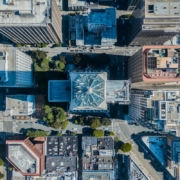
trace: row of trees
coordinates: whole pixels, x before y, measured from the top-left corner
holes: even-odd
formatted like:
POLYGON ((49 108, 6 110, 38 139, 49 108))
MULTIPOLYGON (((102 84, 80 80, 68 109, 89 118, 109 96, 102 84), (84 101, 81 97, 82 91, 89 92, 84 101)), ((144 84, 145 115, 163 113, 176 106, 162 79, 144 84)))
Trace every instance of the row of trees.
MULTIPOLYGON (((39 44, 34 45, 39 48, 47 47, 47 44, 43 43, 39 43, 39 44)), ((25 47, 29 45, 27 44, 16 44, 16 47, 20 47, 24 46, 25 47)), ((54 45, 56 47, 62 47, 62 43, 60 42, 54 45)))
POLYGON ((66 118, 66 114, 64 110, 62 108, 58 107, 50 107, 49 105, 45 105, 44 107, 45 113, 45 117, 42 119, 46 122, 47 122, 48 125, 56 129, 60 129, 58 128, 64 129, 66 128, 68 124, 68 120, 66 118))
POLYGON ((93 129, 95 129, 101 126, 107 126, 111 125, 111 120, 108 118, 97 118, 99 117, 92 118, 78 117, 79 118, 75 119, 74 123, 77 124, 82 125, 80 126, 85 126, 85 125, 89 126, 93 129))
POLYGON ((31 137, 29 138, 34 138, 44 136, 48 136, 49 134, 49 132, 41 130, 28 130, 26 134, 26 136, 31 137))

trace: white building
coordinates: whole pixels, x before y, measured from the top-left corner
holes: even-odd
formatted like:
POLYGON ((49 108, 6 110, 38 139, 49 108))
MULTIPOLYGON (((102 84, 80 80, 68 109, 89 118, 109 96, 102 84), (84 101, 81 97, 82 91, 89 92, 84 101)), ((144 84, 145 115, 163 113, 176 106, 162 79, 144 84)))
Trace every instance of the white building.
POLYGON ((3 49, 5 48, 0 48, 0 87, 32 87, 34 83, 33 76, 33 71, 32 73, 33 67, 33 62, 30 56, 14 48, 9 48, 3 49))
POLYGON ((26 118, 25 116, 27 116, 32 115, 35 111, 35 96, 33 95, 9 95, 7 96, 6 97, 6 109, 4 113, 5 116, 13 116, 17 117, 15 119, 22 119, 21 117, 26 118))
POLYGON ((148 127, 166 131, 176 135, 176 136, 180 136, 180 91, 156 91, 136 90, 131 90, 131 103, 129 107, 129 115, 131 119, 142 124, 143 124, 148 127))

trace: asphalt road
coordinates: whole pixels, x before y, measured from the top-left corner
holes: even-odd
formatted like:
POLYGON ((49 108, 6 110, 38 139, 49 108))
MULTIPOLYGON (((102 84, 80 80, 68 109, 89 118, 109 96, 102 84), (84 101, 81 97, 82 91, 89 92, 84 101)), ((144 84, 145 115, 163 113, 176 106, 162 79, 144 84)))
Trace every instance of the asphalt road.
POLYGON ((150 131, 149 129, 142 127, 137 126, 139 127, 137 128, 132 126, 126 123, 115 121, 113 123, 113 130, 119 138, 121 141, 126 142, 131 142, 131 143, 133 146, 132 150, 130 153, 130 155, 135 162, 142 167, 143 168, 141 168, 146 176, 151 179, 158 180, 163 179, 163 173, 161 172, 157 172, 152 165, 151 166, 150 160, 144 158, 144 154, 139 152, 138 148, 139 148, 137 144, 136 144, 132 138, 132 134, 134 134, 140 132, 149 130, 150 131))

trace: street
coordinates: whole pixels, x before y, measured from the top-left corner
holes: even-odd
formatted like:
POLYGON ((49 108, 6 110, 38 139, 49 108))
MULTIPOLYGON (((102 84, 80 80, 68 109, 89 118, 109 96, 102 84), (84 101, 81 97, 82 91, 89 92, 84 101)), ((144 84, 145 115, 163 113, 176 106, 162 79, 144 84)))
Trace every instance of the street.
POLYGON ((168 173, 166 169, 166 168, 161 165, 161 167, 159 166, 159 162, 155 161, 154 163, 153 159, 154 161, 153 155, 149 156, 149 152, 147 148, 142 150, 141 146, 144 144, 141 142, 136 142, 142 137, 137 137, 137 139, 132 138, 133 133, 134 134, 138 134, 144 132, 143 134, 145 135, 146 133, 149 134, 154 135, 154 132, 151 130, 141 126, 136 126, 130 125, 125 122, 120 121, 119 123, 118 120, 113 120, 112 128, 115 133, 120 140, 121 141, 125 142, 129 142, 131 143, 133 147, 131 152, 129 154, 130 156, 133 160, 139 167, 148 178, 151 179, 157 180, 164 179, 172 179, 172 177, 168 173), (158 166, 157 168, 154 164, 158 164, 158 166))

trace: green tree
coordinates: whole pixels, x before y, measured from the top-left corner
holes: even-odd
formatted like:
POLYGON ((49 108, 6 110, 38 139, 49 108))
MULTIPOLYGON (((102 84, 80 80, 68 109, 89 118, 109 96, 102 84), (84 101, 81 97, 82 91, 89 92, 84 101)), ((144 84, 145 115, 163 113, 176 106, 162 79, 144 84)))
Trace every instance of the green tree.
POLYGON ((84 117, 80 117, 79 120, 79 124, 82 126, 86 125, 84 123, 84 117))
POLYGON ((104 135, 104 131, 102 130, 93 130, 93 136, 97 137, 98 138, 105 136, 104 135))
POLYGON ((71 136, 76 136, 76 132, 71 132, 71 136))
POLYGON ((46 52, 38 50, 36 50, 32 52, 31 56, 34 60, 35 62, 41 60, 45 59, 47 56, 46 52))
POLYGON ((61 129, 63 130, 67 127, 68 123, 68 120, 66 120, 62 122, 61 125, 61 129))
POLYGON ((132 149, 132 145, 129 143, 123 143, 120 147, 120 149, 124 152, 130 152, 132 149))
POLYGON ((49 58, 45 58, 41 61, 40 66, 41 70, 44 71, 49 71, 50 69, 50 68, 49 64, 51 60, 50 56, 49 58))
POLYGON ((101 120, 101 124, 104 126, 108 126, 111 125, 111 120, 108 118, 104 118, 101 120))
POLYGON ((116 142, 120 141, 119 140, 119 139, 116 135, 114 138, 115 143, 116 142))
POLYGON ((16 47, 21 47, 21 44, 16 44, 16 47))
POLYGON ((0 157, 0 166, 3 166, 5 163, 4 162, 0 157))
POLYGON ((116 135, 115 134, 115 133, 111 131, 109 135, 112 136, 116 135))
POLYGON ((62 43, 58 43, 57 42, 56 47, 62 47, 62 43))
POLYGON ((75 120, 74 122, 75 124, 79 124, 78 120, 75 120))
POLYGON ((64 63, 60 61, 56 61, 55 63, 55 67, 57 69, 55 70, 62 71, 65 69, 65 64, 64 63))
POLYGON ((58 133, 55 135, 59 137, 63 135, 61 131, 60 132, 56 132, 58 133))
POLYGON ((8 167, 8 170, 11 171, 13 170, 13 167, 9 166, 11 167, 8 167))
POLYGON ((4 173, 3 175, 0 171, 0 179, 4 178, 4 173))
POLYGON ((47 44, 43 43, 42 42, 41 47, 47 47, 47 44))
POLYGON ((39 48, 41 48, 41 44, 37 44, 35 45, 39 48))
POLYGON ((41 130, 32 130, 34 131, 28 130, 26 134, 26 136, 31 137, 29 138, 34 138, 44 136, 48 136, 49 134, 49 132, 41 130))
POLYGON ((90 127, 93 129, 95 129, 101 126, 101 123, 99 118, 93 118, 90 122, 90 127))

